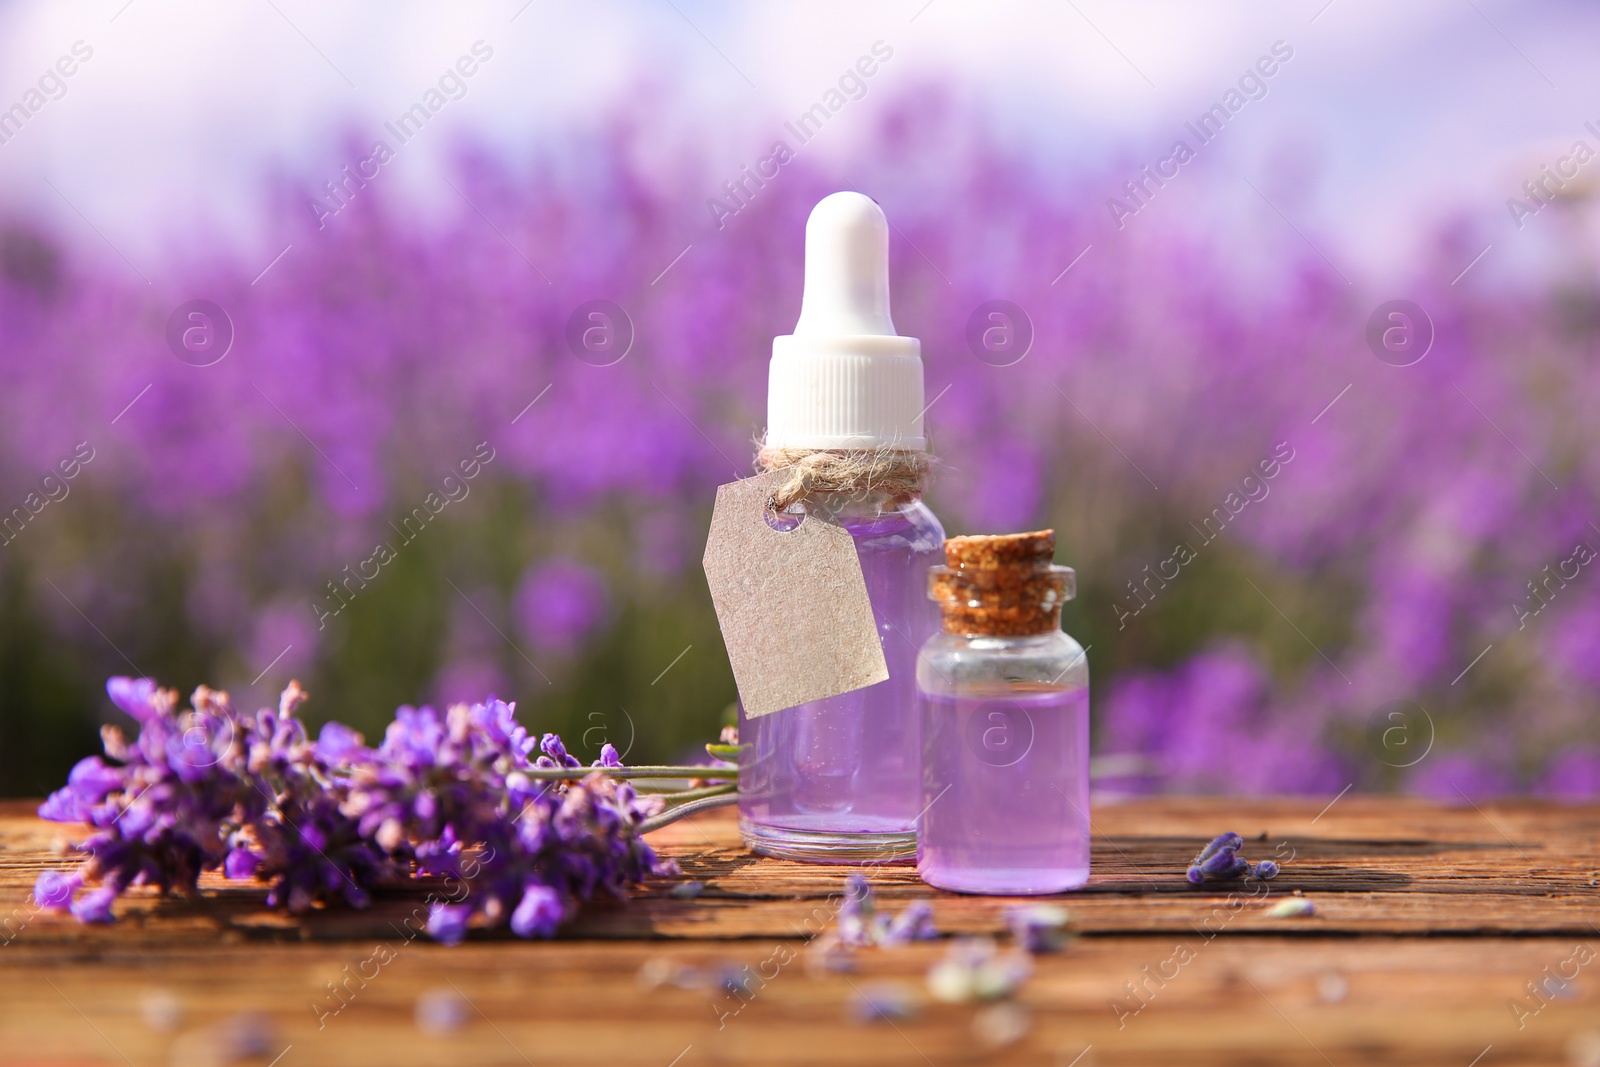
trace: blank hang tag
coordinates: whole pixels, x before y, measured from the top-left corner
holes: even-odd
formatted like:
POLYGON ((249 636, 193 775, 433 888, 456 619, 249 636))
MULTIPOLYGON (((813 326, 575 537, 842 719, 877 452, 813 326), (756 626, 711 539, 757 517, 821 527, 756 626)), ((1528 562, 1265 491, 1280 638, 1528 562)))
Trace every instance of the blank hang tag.
POLYGON ((718 487, 703 564, 745 714, 753 718, 885 681, 889 674, 853 538, 841 527, 809 515, 789 532, 774 530, 766 520, 766 502, 777 474, 769 473, 718 487))

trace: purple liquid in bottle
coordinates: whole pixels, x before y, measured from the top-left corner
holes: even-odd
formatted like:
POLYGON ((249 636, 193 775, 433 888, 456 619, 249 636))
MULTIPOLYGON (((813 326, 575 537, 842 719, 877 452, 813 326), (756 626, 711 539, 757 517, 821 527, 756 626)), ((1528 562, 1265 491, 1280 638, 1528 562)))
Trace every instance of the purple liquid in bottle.
POLYGON ((1090 863, 1088 690, 1019 686, 922 694, 923 804, 918 833, 918 872, 929 885, 953 891, 1009 895, 1048 894, 1080 887, 1088 881, 1090 863))
POLYGON ((938 610, 926 598, 927 572, 942 559, 943 530, 931 511, 917 501, 887 514, 845 515, 838 520, 854 537, 890 677, 873 686, 752 719, 740 714, 740 740, 747 746, 740 786, 740 830, 751 847, 766 854, 816 862, 859 863, 909 862, 914 853, 918 794, 919 739, 915 674, 918 648, 938 627, 938 610))

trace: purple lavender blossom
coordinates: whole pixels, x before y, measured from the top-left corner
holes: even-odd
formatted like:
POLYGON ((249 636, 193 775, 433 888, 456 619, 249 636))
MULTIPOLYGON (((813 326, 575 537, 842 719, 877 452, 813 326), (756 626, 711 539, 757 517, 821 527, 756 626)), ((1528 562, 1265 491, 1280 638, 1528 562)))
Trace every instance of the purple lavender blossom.
POLYGON ((530 568, 519 585, 514 600, 514 609, 520 631, 536 649, 567 654, 577 648, 602 619, 605 613, 606 593, 603 578, 593 569, 568 560, 554 560, 530 568))
POLYGON ((473 907, 466 905, 433 904, 430 908, 426 926, 429 936, 445 945, 457 945, 465 939, 469 921, 473 913, 473 907))
MULTIPOLYGON (((932 503, 954 528, 1001 516, 1010 529, 1093 505, 1099 529, 1141 533, 1086 541, 1081 612, 1115 631, 1146 566, 1155 575, 1180 541, 1198 553, 1135 617, 1105 680, 1102 751, 1141 753, 1160 769, 1133 789, 1333 793, 1350 783, 1460 797, 1432 758, 1396 773, 1344 738, 1404 678, 1422 704, 1449 695, 1453 740, 1474 763, 1456 783, 1471 797, 1524 788, 1582 798, 1600 793, 1600 771, 1561 755, 1595 743, 1594 688, 1600 680, 1600 601, 1588 593, 1594 564, 1534 600, 1596 516, 1600 466, 1595 421, 1551 416, 1561 397, 1592 397, 1600 386, 1596 321, 1569 311, 1595 301, 1596 278, 1575 241, 1555 287, 1489 286, 1480 270, 1444 286, 1489 240, 1461 217, 1440 225, 1433 255, 1406 284, 1439 327, 1434 356, 1402 371, 1360 357, 1348 370, 1322 357, 1370 310, 1292 231, 1265 255, 1272 282, 1240 288, 1216 245, 1175 224, 1114 245, 1095 238, 1107 173, 1043 182, 1020 149, 985 141, 992 123, 889 100, 878 135, 896 147, 892 163, 856 176, 893 204, 897 324, 922 338, 960 338, 974 306, 1003 290, 1027 310, 1042 344, 1002 374, 953 345, 937 368, 954 387, 929 414, 945 460, 932 503), (1327 631, 1309 635, 1335 664, 1270 656, 1283 594, 1325 607, 1327 631), (1296 456, 1214 540, 1203 524, 1281 439, 1296 456), (1237 642, 1190 623, 1189 598, 1225 584, 1257 602, 1231 623, 1237 642), (949 156, 952 122, 979 138, 984 150, 949 156), (1093 257, 1054 284, 1055 272, 1094 239, 1093 257), (1491 641, 1497 650, 1455 684, 1456 675, 1491 641), (1318 422, 1311 419, 1348 384, 1352 392, 1318 422), (1247 569, 1263 587, 1260 599, 1238 579, 1247 569), (1092 423, 1062 406, 1059 383, 1092 423), (1513 633, 1527 655, 1500 658, 1513 633), (1509 745, 1493 726, 1516 722, 1509 745)), ((503 526, 509 542, 582 545, 598 527, 618 568, 572 581, 539 562, 497 592, 513 601, 514 630, 536 650, 574 651, 639 601, 681 602, 709 495, 761 422, 766 366, 751 348, 792 325, 799 261, 771 255, 775 233, 798 235, 809 207, 841 180, 819 160, 798 159, 761 194, 760 216, 719 231, 652 284, 685 245, 674 213, 718 183, 689 161, 640 152, 634 135, 610 132, 535 146, 548 159, 585 158, 585 169, 551 167, 536 188, 490 151, 464 152, 451 181, 529 244, 497 243, 470 209, 419 234, 399 201, 357 197, 317 239, 318 255, 291 254, 258 281, 261 257, 181 262, 173 282, 214 293, 276 357, 248 379, 230 359, 201 375, 173 360, 146 368, 125 328, 143 285, 17 220, 9 224, 0 287, 0 475, 21 487, 73 454, 73 427, 100 426, 141 394, 70 488, 6 546, 15 561, 59 575, 57 549, 107 519, 163 536, 123 538, 116 553, 75 557, 61 588, 118 645, 139 658, 150 587, 174 556, 203 561, 177 599, 214 662, 264 664, 293 642, 283 668, 312 647, 267 617, 283 604, 304 605, 303 629, 318 633, 310 605, 385 540, 414 573, 430 561, 390 529, 421 503, 415 474, 443 475, 469 427, 497 425, 496 457, 440 522, 478 531, 503 526), (596 374, 554 342, 573 307, 603 292, 652 329, 649 374, 636 356, 596 374), (530 502, 526 509, 488 510, 502 491, 530 502), (549 382, 553 391, 514 425, 509 420, 549 382), (521 257, 554 269, 547 286, 521 257), (305 484, 292 502, 273 488, 305 484)), ((103 640, 42 584, 17 608, 83 663, 103 640)), ((366 665, 331 656, 320 670, 342 681, 366 665)), ((623 659, 642 689, 663 663, 623 659)), ((437 610, 425 597, 403 597, 414 622, 437 610)), ((661 618, 703 627, 689 610, 661 618)))
POLYGON ((566 917, 565 908, 560 894, 549 887, 530 882, 524 890, 523 898, 512 915, 510 925, 514 933, 523 938, 551 938, 566 917))
POLYGON ((118 894, 116 888, 110 885, 92 889, 84 893, 70 904, 71 914, 81 922, 88 924, 97 923, 109 923, 113 921, 112 906, 118 894))
POLYGON ((260 856, 246 848, 236 847, 228 852, 223 865, 224 876, 231 879, 247 879, 253 877, 262 860, 260 856))
POLYGON ((581 762, 568 753, 560 737, 555 734, 547 733, 541 738, 540 748, 545 758, 537 762, 539 766, 562 767, 576 768, 581 766, 581 762))
MULTIPOLYGON (((640 839, 639 826, 662 805, 597 770, 578 782, 540 782, 529 776, 536 767, 580 768, 556 734, 536 739, 516 722, 514 706, 501 701, 454 705, 442 714, 431 708, 400 708, 377 749, 366 748, 359 734, 332 722, 312 741, 295 713, 306 694, 292 682, 277 706, 247 716, 234 710, 226 694, 200 687, 187 710, 149 681, 118 678, 107 684, 115 702, 141 723, 132 743, 113 727, 105 731, 106 754, 121 766, 86 759, 39 810, 46 819, 89 822, 95 832, 76 847, 88 856, 76 873, 45 872, 35 894, 44 907, 69 907, 83 922, 110 922, 114 898, 133 884, 192 894, 201 871, 221 868, 229 878, 260 877, 271 884, 267 903, 297 912, 331 901, 364 908, 375 890, 409 877, 448 875, 465 881, 465 898, 432 906, 429 933, 444 943, 459 943, 476 917, 492 925, 507 922, 518 937, 550 937, 583 901, 602 894, 622 899, 629 886, 650 875, 677 873, 640 839)), ((605 767, 621 766, 613 750, 601 757, 605 767)))
POLYGON ((35 884, 34 893, 34 900, 40 907, 51 908, 64 908, 70 904, 74 893, 82 883, 78 875, 59 871, 48 870, 41 873, 35 884))

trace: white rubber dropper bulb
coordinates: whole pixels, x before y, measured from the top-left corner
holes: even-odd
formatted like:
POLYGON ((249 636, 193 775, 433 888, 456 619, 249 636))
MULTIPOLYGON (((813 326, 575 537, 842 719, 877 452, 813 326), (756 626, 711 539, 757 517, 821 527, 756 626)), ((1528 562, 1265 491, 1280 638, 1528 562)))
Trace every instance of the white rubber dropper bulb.
POLYGON ((804 289, 800 317, 792 334, 774 337, 769 374, 767 448, 809 450, 923 450, 927 444, 923 428, 923 371, 918 338, 898 336, 889 312, 889 225, 882 209, 871 198, 855 192, 837 192, 822 199, 811 212, 805 228, 804 289))
POLYGON ((805 232, 804 286, 801 313, 792 335, 799 337, 870 335, 896 336, 889 303, 889 228, 884 212, 874 200, 858 192, 842 191, 823 198, 810 213, 805 232))

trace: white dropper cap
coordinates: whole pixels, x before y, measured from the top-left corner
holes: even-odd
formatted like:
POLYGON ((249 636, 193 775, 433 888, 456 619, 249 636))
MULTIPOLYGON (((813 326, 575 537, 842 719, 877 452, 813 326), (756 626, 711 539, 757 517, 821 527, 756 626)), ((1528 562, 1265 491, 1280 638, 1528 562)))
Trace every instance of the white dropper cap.
POLYGON ((813 210, 806 226, 804 290, 801 313, 793 334, 775 337, 769 375, 767 448, 923 451, 926 445, 923 429, 923 374, 919 339, 898 336, 891 318, 888 285, 888 223, 877 202, 856 192, 837 192, 821 200, 813 210))

